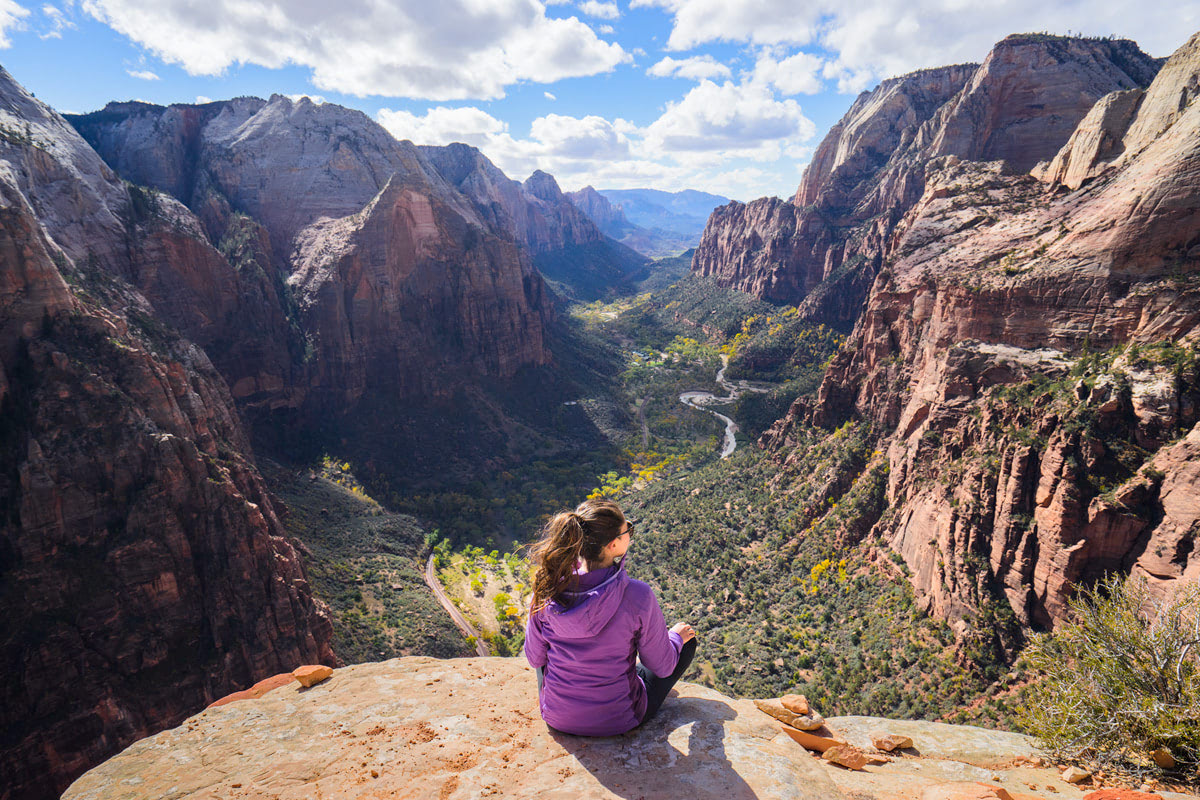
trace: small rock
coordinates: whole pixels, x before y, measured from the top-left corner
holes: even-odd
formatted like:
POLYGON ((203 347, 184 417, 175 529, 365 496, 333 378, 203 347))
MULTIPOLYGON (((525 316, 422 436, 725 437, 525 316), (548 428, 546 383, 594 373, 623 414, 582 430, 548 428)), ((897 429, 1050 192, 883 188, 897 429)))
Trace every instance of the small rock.
POLYGON ((780 703, 788 710, 800 715, 808 715, 811 709, 806 697, 802 695, 788 694, 780 698, 780 703))
POLYGON ((844 740, 838 739, 815 732, 804 731, 784 725, 783 730, 791 738, 806 749, 822 753, 836 745, 845 744, 844 740))
POLYGON ((1061 774, 1062 780, 1068 783, 1075 784, 1082 783, 1091 779, 1092 775, 1089 771, 1073 766, 1065 769, 1061 774))
POLYGON ((1177 766, 1177 762, 1170 750, 1164 747, 1160 747, 1151 753, 1151 757, 1160 768, 1167 769, 1172 769, 1177 766))
POLYGON ((779 700, 773 699, 755 699, 754 704, 762 711, 787 724, 804 731, 817 729, 824 725, 825 720, 819 713, 812 711, 806 714, 800 714, 785 708, 779 700))
POLYGON ((897 749, 913 748, 913 742, 911 737, 895 734, 873 734, 871 738, 873 746, 882 751, 891 752, 897 749))
POLYGON ((1084 796, 1082 800, 1163 800, 1162 795, 1140 791, 1136 791, 1128 789, 1101 789, 1090 793, 1084 796))
POLYGON ((837 744, 824 751, 823 758, 827 761, 852 770, 862 770, 868 762, 866 755, 860 750, 852 745, 846 744, 837 744))
POLYGON ((329 678, 333 673, 333 669, 327 666, 321 665, 306 665, 297 668, 292 672, 292 676, 303 686, 307 688, 315 685, 329 678))

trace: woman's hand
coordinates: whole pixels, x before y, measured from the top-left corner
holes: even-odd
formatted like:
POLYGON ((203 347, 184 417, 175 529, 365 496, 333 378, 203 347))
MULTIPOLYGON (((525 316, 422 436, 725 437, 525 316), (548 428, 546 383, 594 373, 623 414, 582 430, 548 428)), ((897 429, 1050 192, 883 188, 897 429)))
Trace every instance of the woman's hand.
POLYGON ((689 624, 681 622, 672 627, 671 631, 678 633, 684 643, 685 643, 695 638, 696 634, 694 629, 689 624))

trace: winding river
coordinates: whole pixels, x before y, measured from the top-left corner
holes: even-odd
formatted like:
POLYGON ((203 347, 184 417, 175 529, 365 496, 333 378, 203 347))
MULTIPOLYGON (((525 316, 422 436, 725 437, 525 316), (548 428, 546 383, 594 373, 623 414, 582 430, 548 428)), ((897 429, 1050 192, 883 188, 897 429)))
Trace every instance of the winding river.
POLYGON ((726 459, 736 450, 736 440, 735 435, 738 430, 737 424, 729 417, 708 407, 714 405, 722 405, 734 402, 742 392, 766 393, 771 389, 751 386, 747 381, 728 382, 723 376, 728 366, 728 356, 723 354, 721 358, 722 366, 716 374, 715 380, 729 395, 721 398, 706 391, 689 391, 679 394, 679 400, 684 404, 710 413, 722 420, 725 424, 724 440, 720 458, 726 459))

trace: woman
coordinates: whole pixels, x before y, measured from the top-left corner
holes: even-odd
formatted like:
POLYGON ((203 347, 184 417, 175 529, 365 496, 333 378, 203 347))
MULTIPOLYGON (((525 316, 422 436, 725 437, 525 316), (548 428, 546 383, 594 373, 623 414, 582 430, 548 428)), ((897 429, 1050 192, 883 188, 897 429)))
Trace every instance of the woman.
POLYGON ((533 606, 526 628, 525 653, 530 664, 538 670, 540 711, 544 720, 552 729, 577 735, 604 736, 626 733, 654 716, 669 691, 690 664, 696 648, 695 631, 683 622, 668 630, 655 595, 647 584, 630 578, 622 567, 634 530, 615 502, 589 499, 572 511, 559 513, 549 521, 532 553, 535 565, 533 606), (635 670, 635 655, 643 664, 635 670))

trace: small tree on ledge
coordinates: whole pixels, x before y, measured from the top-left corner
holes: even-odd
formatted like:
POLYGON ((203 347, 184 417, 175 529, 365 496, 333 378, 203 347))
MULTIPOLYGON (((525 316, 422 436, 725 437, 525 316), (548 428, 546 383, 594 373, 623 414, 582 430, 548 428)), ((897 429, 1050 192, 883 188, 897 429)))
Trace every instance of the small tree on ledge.
POLYGON ((1180 587, 1168 600, 1154 599, 1144 578, 1126 580, 1111 576, 1090 589, 1083 589, 1071 603, 1071 621, 1052 633, 1037 636, 1024 655, 1032 668, 1042 676, 1032 687, 1024 714, 1025 727, 1060 757, 1139 775, 1154 773, 1174 763, 1177 770, 1194 773, 1200 768, 1200 585, 1191 583, 1180 587))

